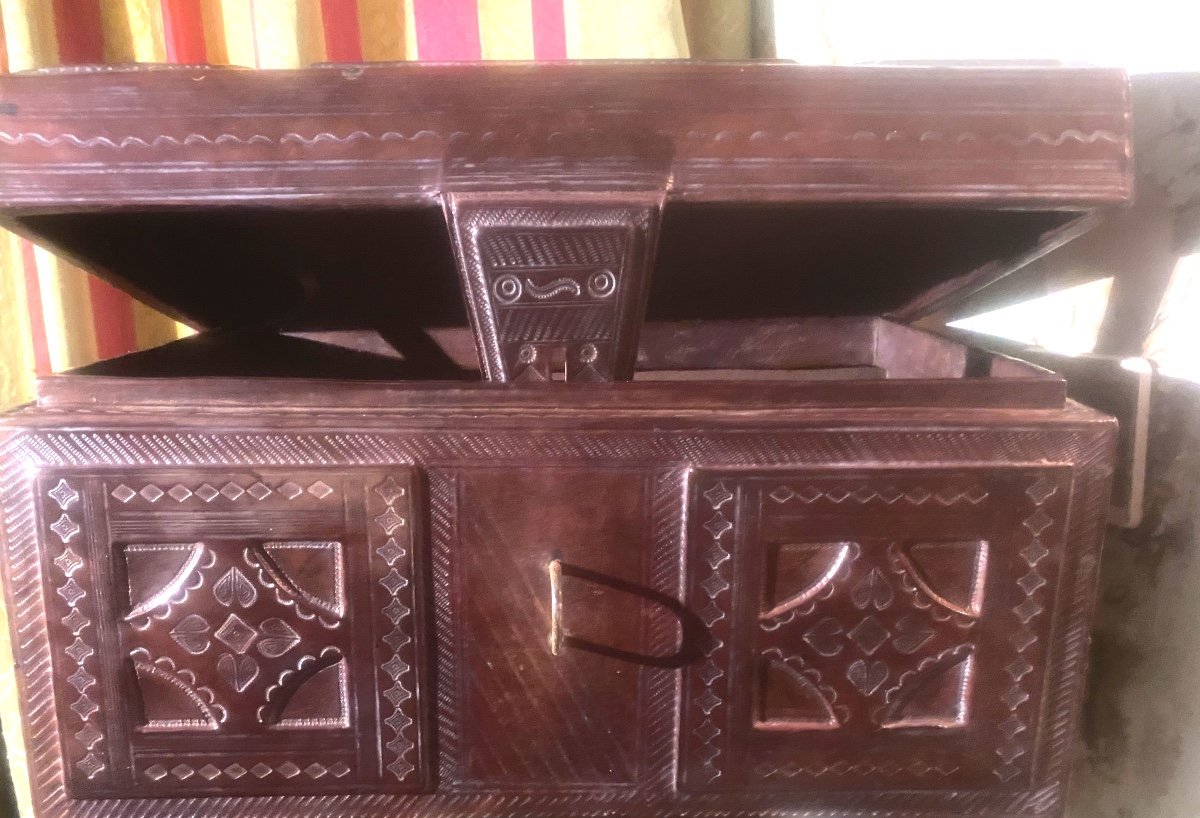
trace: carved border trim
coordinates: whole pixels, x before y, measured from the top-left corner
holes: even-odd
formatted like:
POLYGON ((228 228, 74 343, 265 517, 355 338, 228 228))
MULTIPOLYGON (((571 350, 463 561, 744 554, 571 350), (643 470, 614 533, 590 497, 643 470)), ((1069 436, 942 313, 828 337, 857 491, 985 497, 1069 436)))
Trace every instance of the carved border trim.
POLYGON ((416 749, 415 720, 405 712, 404 703, 414 698, 416 689, 411 627, 414 620, 412 554, 411 489, 407 476, 400 480, 391 475, 370 490, 383 501, 384 511, 372 518, 370 544, 373 580, 385 591, 389 600, 380 612, 380 625, 391 630, 380 637, 391 653, 387 660, 377 665, 381 709, 392 711, 380 719, 381 728, 393 734, 380 737, 384 753, 384 770, 400 782, 408 780, 417 767, 410 755, 416 749), (397 571, 396 563, 400 563, 404 571, 397 571), (384 543, 375 547, 381 538, 384 543))
MULTIPOLYGON (((75 580, 75 573, 85 567, 85 562, 72 547, 72 541, 86 549, 86 535, 73 507, 79 503, 78 513, 82 514, 82 492, 62 478, 46 494, 54 503, 53 510, 58 512, 57 519, 46 526, 52 536, 47 543, 58 552, 52 561, 61 576, 62 584, 53 583, 62 623, 75 635, 75 640, 61 649, 66 662, 73 670, 66 680, 79 695, 68 707, 79 720, 79 728, 69 727, 70 737, 82 749, 83 757, 74 762, 74 769, 90 782, 109 768, 107 751, 99 746, 106 741, 106 733, 99 725, 103 723, 103 717, 97 718, 102 709, 89 695, 89 689, 98 683, 96 677, 88 669, 89 661, 97 652, 95 623, 82 609, 89 592, 75 580)), ((48 517, 52 516, 50 503, 43 505, 48 517)))
MULTIPOLYGON (((46 148, 65 146, 83 150, 101 148, 119 151, 130 149, 154 150, 196 146, 216 147, 264 145, 268 146, 301 145, 309 148, 328 144, 343 145, 365 142, 384 143, 388 142, 413 143, 427 140, 438 144, 460 140, 478 140, 484 143, 504 138, 521 138, 523 134, 505 134, 490 130, 475 134, 458 131, 446 134, 424 128, 409 134, 393 130, 374 132, 358 129, 339 134, 329 131, 306 134, 287 132, 281 135, 189 132, 183 136, 163 133, 148 137, 129 135, 116 137, 67 133, 48 135, 35 131, 0 131, 0 143, 10 147, 33 145, 46 148)), ((986 143, 1057 148, 1074 143, 1090 145, 1101 142, 1120 146, 1127 141, 1112 130, 1067 128, 1059 132, 1033 131, 1026 133, 928 130, 908 131, 897 129, 882 131, 859 129, 852 131, 774 131, 692 130, 682 134, 670 131, 656 131, 654 136, 661 139, 714 146, 737 142, 759 145, 786 145, 806 141, 820 144, 876 142, 927 145, 986 143)), ((613 138, 605 132, 567 132, 555 131, 546 136, 546 145, 565 140, 593 141, 613 138)))

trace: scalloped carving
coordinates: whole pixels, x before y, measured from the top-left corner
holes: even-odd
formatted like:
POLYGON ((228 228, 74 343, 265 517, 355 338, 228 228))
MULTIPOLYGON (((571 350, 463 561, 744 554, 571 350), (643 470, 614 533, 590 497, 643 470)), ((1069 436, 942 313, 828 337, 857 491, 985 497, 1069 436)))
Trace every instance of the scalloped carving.
POLYGON ((798 658, 784 658, 775 650, 772 655, 765 655, 761 658, 754 727, 759 730, 784 731, 832 730, 841 727, 841 721, 834 707, 837 695, 833 689, 822 685, 820 675, 814 670, 804 668, 798 658))
POLYGON ((170 615, 173 606, 183 603, 191 592, 200 588, 204 582, 203 573, 199 570, 212 565, 216 557, 201 543, 177 544, 130 544, 124 550, 131 608, 125 619, 141 630, 149 625, 149 618, 164 619, 170 615))
POLYGON ((914 728, 956 728, 968 724, 970 691, 973 684, 974 650, 971 645, 960 645, 923 661, 916 669, 902 675, 896 686, 886 693, 887 704, 880 719, 880 726, 885 729, 914 728))
POLYGON ((326 628, 334 628, 345 615, 344 567, 341 542, 332 541, 290 541, 286 542, 270 542, 246 548, 243 555, 246 563, 258 571, 258 579, 262 586, 274 591, 277 600, 282 604, 294 607, 297 615, 305 621, 317 617, 326 628))
POLYGON ((906 580, 905 586, 920 607, 927 607, 929 602, 935 604, 951 614, 970 620, 977 620, 982 613, 988 563, 988 543, 983 540, 969 541, 919 542, 903 547, 893 547, 891 554, 894 567, 906 580), (924 597, 925 604, 921 603, 920 597, 924 597))
POLYGON ((307 727, 340 728, 348 726, 349 705, 347 698, 346 662, 341 651, 333 647, 325 647, 318 656, 303 655, 294 667, 283 671, 266 691, 266 703, 256 711, 258 719, 263 724, 279 727, 307 727))
POLYGON ((145 722, 137 728, 141 732, 152 732, 190 730, 215 731, 227 718, 227 710, 218 703, 212 690, 198 684, 195 674, 185 668, 178 668, 169 657, 153 658, 145 648, 136 648, 130 654, 139 683, 145 722))
POLYGON ((759 616, 760 621, 767 621, 781 617, 812 602, 828 589, 856 550, 852 542, 826 542, 822 543, 789 543, 776 546, 769 557, 765 609, 759 616))

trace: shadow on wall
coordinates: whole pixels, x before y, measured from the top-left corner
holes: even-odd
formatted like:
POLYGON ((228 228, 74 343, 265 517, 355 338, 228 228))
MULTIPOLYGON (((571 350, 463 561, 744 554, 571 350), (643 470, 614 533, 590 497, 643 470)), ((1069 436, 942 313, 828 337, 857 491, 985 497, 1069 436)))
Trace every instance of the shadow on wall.
POLYGON ((1094 634, 1088 695, 1084 715, 1085 746, 1074 777, 1069 815, 1073 818, 1194 818, 1200 798, 1200 699, 1196 683, 1200 674, 1200 595, 1200 400, 1200 384, 1159 377, 1152 395, 1146 516, 1142 526, 1132 530, 1110 529, 1103 558, 1101 593, 1094 634))

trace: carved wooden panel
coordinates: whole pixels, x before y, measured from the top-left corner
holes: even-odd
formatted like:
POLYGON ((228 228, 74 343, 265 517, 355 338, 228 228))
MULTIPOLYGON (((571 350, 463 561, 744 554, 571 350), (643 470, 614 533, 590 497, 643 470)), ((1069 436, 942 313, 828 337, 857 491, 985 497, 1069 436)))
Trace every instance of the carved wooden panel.
POLYGON ((420 698, 412 474, 405 468, 384 472, 317 472, 241 473, 232 471, 55 473, 40 480, 38 492, 48 559, 50 626, 56 642, 55 698, 62 723, 67 782, 76 795, 313 792, 416 788, 422 785, 420 698))
POLYGON ((670 749, 665 730, 675 704, 673 667, 678 667, 679 615, 674 602, 679 582, 682 485, 680 472, 652 472, 643 468, 549 467, 529 468, 473 468, 433 477, 434 581, 439 600, 440 687, 438 704, 443 725, 440 753, 443 784, 538 787, 556 789, 627 788, 659 773, 670 749), (553 632, 557 620, 563 632, 556 643, 553 632), (561 574, 551 577, 551 562, 561 574))
POLYGON ((1032 784, 1054 593, 1058 584, 1071 479, 1063 468, 787 472, 745 475, 708 473, 695 482, 691 501, 689 600, 708 628, 703 661, 688 669, 681 739, 681 784, 691 790, 742 788, 761 790, 896 789, 1013 789, 1032 784))
POLYGON ((546 818, 614 813, 666 816, 912 815, 1057 815, 1078 700, 1111 443, 1108 425, 1059 416, 1040 428, 981 427, 974 412, 939 429, 847 428, 697 424, 581 412, 566 425, 512 413, 468 420, 455 408, 452 421, 397 415, 336 432, 346 414, 318 414, 304 430, 283 433, 257 415, 237 418, 239 431, 30 428, 0 441, 6 567, 34 793, 40 818, 169 818, 212 813, 235 818, 472 814, 546 818), (348 728, 327 705, 341 681, 331 672, 270 724, 257 720, 272 663, 307 650, 309 639, 344 627, 349 636, 328 646, 350 651, 348 728), (131 652, 143 647, 195 675, 195 683, 248 726, 242 734, 200 717, 175 729, 179 697, 139 679, 131 652), (951 685, 921 686, 887 728, 873 719, 901 674, 961 643, 971 644, 970 696, 954 699, 951 685), (268 555, 296 581, 309 621, 276 600, 244 556, 246 547, 268 555), (194 559, 205 580, 144 631, 142 606, 194 559), (906 765, 940 752, 963 769, 924 786, 906 765), (329 542, 341 544, 346 617, 329 630, 336 575, 329 542), (796 678, 811 669, 837 694, 830 715, 796 678), (841 625, 840 651, 825 657, 812 647, 827 616, 841 625), (759 774, 819 762, 831 768, 816 779, 759 774), (890 558, 892 541, 914 565, 909 589, 890 558), (411 504, 414 489, 411 462, 424 464, 427 500, 411 504), (554 641, 554 563, 558 563, 560 642, 554 641), (885 661, 889 679, 864 695, 880 671, 854 665, 885 661), (880 769, 867 777, 841 760, 847 753, 880 769), (337 753, 363 762, 336 778, 337 753), (389 770, 400 758, 416 767, 402 780, 389 770), (910 613, 935 633, 898 623, 910 613), (143 772, 157 763, 168 773, 157 781, 143 772), (254 777, 259 762, 285 771, 254 777), (291 718, 329 721, 281 727, 291 718), (872 636, 868 615, 889 634, 872 636))
POLYGON ((462 194, 448 195, 446 208, 485 376, 491 380, 544 382, 555 379, 593 382, 631 379, 636 353, 637 334, 644 308, 649 268, 653 257, 663 198, 662 193, 637 196, 582 195, 500 196, 462 194))

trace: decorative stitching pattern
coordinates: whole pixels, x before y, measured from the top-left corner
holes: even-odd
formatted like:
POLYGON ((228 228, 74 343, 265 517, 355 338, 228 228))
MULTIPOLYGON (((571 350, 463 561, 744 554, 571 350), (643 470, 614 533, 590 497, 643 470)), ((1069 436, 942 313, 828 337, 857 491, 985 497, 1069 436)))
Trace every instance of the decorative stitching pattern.
MULTIPOLYGON (((470 139, 473 135, 458 131, 447 135, 424 128, 409 135, 392 130, 375 133, 357 129, 341 135, 326 131, 308 135, 292 132, 276 137, 260 133, 242 135, 226 132, 216 134, 192 133, 181 136, 161 134, 146 138, 131 135, 114 138, 99 135, 86 137, 70 133, 48 136, 38 132, 18 132, 0 131, 0 143, 12 147, 29 144, 45 147, 69 146, 81 149, 105 148, 114 150, 153 149, 202 145, 211 147, 297 144, 310 147, 326 144, 344 145, 359 142, 440 142, 445 139, 470 139)), ((712 132, 690 131, 684 135, 687 141, 715 145, 737 142, 785 144, 806 141, 821 143, 847 142, 856 143, 867 142, 933 144, 997 143, 1021 147, 1035 145, 1056 148, 1069 144, 1094 144, 1100 142, 1119 145, 1126 141, 1118 134, 1104 129, 1086 131, 1069 127, 1056 135, 1039 131, 1023 135, 1001 132, 988 135, 968 130, 954 134, 933 130, 914 132, 895 130, 879 132, 869 130, 808 132, 794 130, 782 132, 759 130, 748 132, 725 130, 712 132)), ((568 139, 597 139, 606 136, 599 131, 578 133, 554 132, 547 136, 547 144, 568 139)), ((477 136, 485 143, 508 135, 485 131, 477 136)), ((657 135, 661 138, 674 139, 677 135, 661 130, 657 135)))
MULTIPOLYGON (((411 508, 409 490, 390 474, 385 481, 374 487, 373 491, 385 504, 385 511, 374 518, 374 523, 387 539, 383 545, 375 549, 376 574, 383 574, 377 581, 391 599, 381 611, 392 630, 381 638, 391 651, 390 657, 378 666, 381 694, 391 711, 381 722, 393 735, 383 743, 391 759, 385 758, 385 769, 399 781, 407 780, 416 768, 409 757, 416 745, 411 731, 415 723, 402 705, 414 696, 413 668, 405 658, 404 648, 413 641, 409 633, 410 625, 401 625, 407 620, 411 623, 413 598, 410 580, 397 571, 394 564, 408 556, 411 549, 409 514, 411 508), (394 536, 398 531, 402 537, 399 542, 394 536)), ((412 565, 409 558, 404 566, 412 565)))
POLYGON ((770 499, 779 504, 785 504, 794 500, 809 505, 822 500, 840 504, 848 501, 864 505, 878 501, 891 506, 902 500, 914 506, 921 506, 932 500, 943 506, 952 506, 962 502, 977 505, 987 499, 989 492, 978 486, 972 486, 962 490, 944 489, 934 492, 920 487, 903 491, 891 486, 878 490, 865 486, 852 490, 842 488, 822 489, 807 485, 797 489, 782 484, 767 495, 770 499))
POLYGON ((1025 599, 1012 610, 1018 629, 1008 638, 1015 650, 1014 660, 1004 668, 1014 683, 999 697, 1011 715, 998 725, 1006 740, 995 752, 1000 762, 992 771, 1000 781, 1007 782, 1021 774, 1022 769, 1016 762, 1028 753, 1028 746, 1015 738, 1023 732, 1027 737, 1030 717, 1022 714, 1037 707, 1023 681, 1035 668, 1024 655, 1039 641, 1031 626, 1045 611, 1046 602, 1041 590, 1048 582, 1036 566, 1050 553, 1040 538, 1055 521, 1042 509, 1045 502, 1058 491, 1053 481, 1043 477, 1027 488, 1025 493, 1033 503, 1034 511, 1021 523, 1030 538, 1028 543, 1019 553, 1030 570, 1016 581, 1025 599))
POLYGON ((153 505, 165 497, 181 504, 192 498, 196 498, 208 504, 222 498, 233 503, 246 498, 261 502, 274 495, 280 496, 287 500, 294 500, 306 493, 319 500, 327 498, 336 491, 323 481, 317 480, 306 488, 292 481, 285 482, 273 488, 260 481, 255 481, 247 485, 234 481, 229 481, 218 487, 206 481, 192 488, 180 482, 164 489, 154 483, 147 483, 138 490, 122 483, 110 490, 110 496, 126 505, 139 498, 153 505))
POLYGON ((723 731, 713 719, 713 713, 724 706, 724 701, 718 681, 727 674, 721 667, 722 655, 726 648, 725 642, 711 632, 714 625, 727 617, 724 600, 731 586, 726 577, 726 564, 731 558, 731 553, 722 546, 722 538, 735 527, 729 516, 736 517, 737 499, 721 480, 702 493, 713 515, 703 525, 712 540, 700 557, 710 568, 709 576, 699 584, 709 603, 697 613, 710 630, 709 641, 704 650, 706 660, 696 672, 703 685, 703 692, 692 698, 692 706, 702 713, 703 721, 691 731, 700 742, 698 753, 707 783, 714 781, 722 774, 718 760, 722 750, 716 743, 723 731), (721 507, 731 498, 735 504, 728 508, 729 517, 721 507))
POLYGON ((351 768, 339 761, 329 766, 314 762, 302 768, 290 761, 273 766, 258 762, 248 769, 237 762, 230 764, 222 769, 210 763, 197 767, 187 764, 181 763, 169 769, 162 764, 152 764, 141 771, 144 776, 153 781, 158 781, 170 775, 182 781, 186 780, 195 775, 211 781, 221 776, 236 781, 249 774, 261 780, 274 775, 289 781, 302 773, 314 781, 328 775, 334 778, 342 778, 351 772, 351 768))
POLYGON ((875 763, 857 760, 836 761, 826 765, 775 765, 767 763, 760 764, 755 767, 755 772, 760 778, 767 779, 778 777, 790 779, 798 777, 819 778, 824 776, 837 777, 860 776, 879 776, 892 777, 902 773, 914 775, 918 777, 933 776, 949 777, 959 770, 958 766, 945 761, 932 765, 924 761, 919 760, 903 766, 890 761, 875 763))
POLYGON ((107 768, 104 752, 97 753, 96 749, 105 739, 105 733, 97 725, 98 719, 93 718, 100 709, 87 692, 98 682, 87 667, 88 661, 96 653, 95 644, 90 638, 95 635, 94 627, 88 639, 81 634, 93 624, 90 618, 80 610, 79 605, 88 593, 75 581, 74 574, 84 565, 83 560, 67 544, 82 531, 82 527, 68 514, 68 509, 81 499, 81 493, 62 478, 47 494, 62 512, 58 520, 49 527, 59 539, 61 550, 53 562, 66 581, 55 590, 65 604, 66 612, 61 618, 75 636, 74 641, 62 649, 75 668, 67 680, 79 695, 69 706, 81 723, 79 730, 72 735, 83 748, 85 754, 75 765, 90 781, 107 768))

